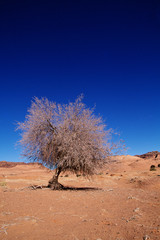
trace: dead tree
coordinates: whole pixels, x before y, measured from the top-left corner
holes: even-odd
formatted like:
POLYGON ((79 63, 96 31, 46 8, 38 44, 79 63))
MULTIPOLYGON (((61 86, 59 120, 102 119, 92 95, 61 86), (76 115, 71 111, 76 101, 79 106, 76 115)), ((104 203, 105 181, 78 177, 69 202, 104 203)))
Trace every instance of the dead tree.
POLYGON ((86 105, 82 102, 82 98, 80 95, 75 102, 71 102, 65 105, 54 103, 45 98, 40 99, 36 98, 33 99, 32 103, 24 122, 19 122, 17 129, 21 130, 21 138, 20 143, 23 149, 23 156, 27 157, 31 161, 41 163, 46 166, 51 167, 56 169, 53 178, 49 180, 48 186, 52 189, 61 189, 64 187, 58 182, 58 178, 61 172, 70 171, 77 174, 79 173, 88 176, 94 174, 97 169, 103 166, 107 158, 111 153, 112 148, 110 142, 112 131, 111 129, 107 129, 101 117, 97 117, 93 114, 94 110, 86 107, 86 105))

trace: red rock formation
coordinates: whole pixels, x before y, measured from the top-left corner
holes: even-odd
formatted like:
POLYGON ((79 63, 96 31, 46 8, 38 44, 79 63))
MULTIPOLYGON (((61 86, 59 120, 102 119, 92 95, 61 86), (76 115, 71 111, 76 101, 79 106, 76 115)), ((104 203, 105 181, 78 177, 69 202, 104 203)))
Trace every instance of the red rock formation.
POLYGON ((141 158, 145 158, 143 159, 148 158, 156 158, 160 157, 160 152, 156 151, 151 151, 153 152, 149 152, 141 155, 134 155, 141 158))

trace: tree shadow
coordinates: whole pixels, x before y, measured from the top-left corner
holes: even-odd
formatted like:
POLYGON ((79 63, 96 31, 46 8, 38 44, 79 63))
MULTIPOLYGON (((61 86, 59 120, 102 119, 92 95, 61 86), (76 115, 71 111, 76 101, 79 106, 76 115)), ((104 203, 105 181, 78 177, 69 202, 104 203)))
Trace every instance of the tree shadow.
POLYGON ((89 187, 75 187, 63 186, 62 192, 63 190, 68 191, 94 191, 103 190, 101 188, 89 187))
POLYGON ((101 188, 89 187, 77 187, 63 186, 62 184, 60 189, 52 189, 47 185, 32 185, 27 188, 30 188, 32 190, 42 189, 46 188, 44 189, 49 189, 53 191, 57 190, 58 191, 95 191, 102 190, 101 188))

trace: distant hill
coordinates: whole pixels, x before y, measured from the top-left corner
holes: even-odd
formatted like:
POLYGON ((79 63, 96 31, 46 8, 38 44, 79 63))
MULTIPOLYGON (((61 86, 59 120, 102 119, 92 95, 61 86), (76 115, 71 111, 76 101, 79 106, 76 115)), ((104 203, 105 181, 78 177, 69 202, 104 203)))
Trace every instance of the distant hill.
POLYGON ((147 157, 147 159, 149 158, 153 158, 157 159, 155 158, 160 158, 160 152, 156 151, 151 151, 153 152, 149 152, 141 155, 136 155, 134 156, 146 159, 147 157))
POLYGON ((43 164, 37 163, 30 163, 18 162, 14 162, 0 161, 0 167, 9 168, 16 167, 14 166, 21 165, 41 165, 43 164))

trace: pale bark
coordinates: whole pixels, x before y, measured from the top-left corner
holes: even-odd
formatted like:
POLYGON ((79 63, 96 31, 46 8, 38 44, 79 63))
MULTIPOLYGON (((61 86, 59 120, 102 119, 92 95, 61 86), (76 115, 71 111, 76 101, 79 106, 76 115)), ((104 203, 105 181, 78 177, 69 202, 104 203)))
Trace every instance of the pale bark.
POLYGON ((61 172, 61 168, 57 168, 59 169, 56 169, 55 175, 53 175, 53 177, 49 180, 48 185, 48 187, 52 189, 53 190, 59 190, 64 188, 63 185, 58 182, 58 178, 61 172))

